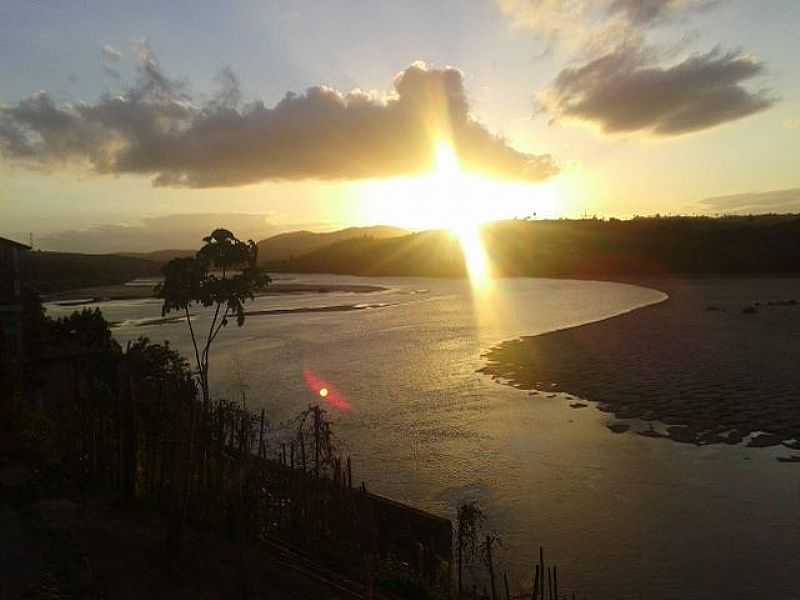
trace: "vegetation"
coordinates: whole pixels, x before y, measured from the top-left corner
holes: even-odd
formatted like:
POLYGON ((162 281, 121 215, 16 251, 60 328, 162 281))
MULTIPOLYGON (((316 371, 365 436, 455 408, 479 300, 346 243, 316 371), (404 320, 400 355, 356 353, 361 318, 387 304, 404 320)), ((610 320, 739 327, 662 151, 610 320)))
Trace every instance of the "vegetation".
POLYGON ((285 260, 295 257, 303 256, 314 251, 342 241, 356 239, 382 239, 405 236, 409 231, 400 228, 388 226, 373 226, 371 227, 352 227, 330 232, 320 233, 308 231, 296 231, 276 235, 258 242, 260 262, 269 262, 285 260))
POLYGON ((191 336, 204 402, 210 401, 209 378, 210 351, 213 343, 230 318, 235 318, 238 326, 242 326, 245 321, 244 302, 254 299, 256 291, 264 288, 271 282, 270 278, 257 267, 258 248, 253 241, 244 242, 235 237, 233 233, 224 229, 217 229, 204 239, 205 244, 194 257, 174 258, 163 267, 164 280, 156 286, 155 295, 163 300, 162 317, 173 311, 183 312, 191 336), (194 304, 214 308, 213 317, 204 342, 195 333, 189 309, 194 304))
POLYGON ((485 515, 476 501, 462 503, 458 508, 457 515, 456 544, 457 562, 457 587, 459 598, 463 593, 464 566, 472 564, 478 552, 480 536, 480 531, 485 521, 485 515))
MULTIPOLYGON (((367 597, 382 592, 407 599, 452 597, 449 523, 368 493, 365 485, 354 486, 350 459, 337 456, 331 424, 322 408, 312 405, 281 431, 271 430, 265 411, 251 413, 242 402, 198 397, 200 386, 187 361, 169 346, 140 338, 121 349, 99 310, 85 309, 58 320, 47 317, 35 293, 26 294, 25 338, 38 341, 24 360, 30 369, 24 387, 8 386, 29 395, 3 423, 17 443, 16 459, 22 458, 39 475, 17 500, 59 497, 111 499, 114 505, 136 513, 156 515, 162 535, 166 573, 182 555, 186 540, 203 532, 240 548, 234 568, 244 598, 254 577, 253 562, 247 558, 266 548, 293 548, 357 582, 367 597)), ((497 598, 501 584, 510 590, 508 575, 498 569, 496 536, 482 534, 483 512, 476 503, 468 503, 459 508, 457 533, 459 598, 497 598), (472 589, 461 592, 464 565, 470 570, 472 589), (488 577, 491 593, 477 594, 477 585, 488 577)), ((548 569, 548 596, 543 585, 534 589, 534 598, 554 598, 558 572, 548 569)), ((229 235, 211 235, 208 244, 231 243, 229 235)), ((232 248, 214 246, 212 256, 237 254, 232 248)), ((237 315, 236 308, 224 304, 219 314, 237 315)))
POLYGON ((96 286, 122 284, 137 278, 152 277, 159 275, 159 263, 141 258, 113 255, 97 255, 35 251, 23 253, 23 269, 30 286, 42 294, 47 294, 65 290, 96 286))
MULTIPOLYGON (((800 268, 800 217, 793 215, 762 215, 735 217, 639 217, 629 220, 610 219, 514 220, 486 225, 483 234, 488 253, 499 276, 595 277, 722 274, 727 275, 797 273, 800 268)), ((263 240, 256 244, 258 265, 272 272, 320 272, 365 275, 408 275, 443 277, 464 276, 465 266, 456 236, 442 230, 411 234, 394 227, 348 228, 331 233, 291 232, 263 240)), ((170 258, 192 259, 190 250, 166 250, 136 255, 92 255, 43 252, 28 252, 26 267, 34 287, 44 294, 76 288, 124 283, 139 277, 155 277, 170 258)))
POLYGON ((160 266, 162 266, 174 258, 184 258, 194 256, 196 252, 195 250, 171 249, 160 249, 148 252, 120 252, 115 255, 126 257, 130 257, 142 259, 156 263, 160 266))
MULTIPOLYGON (((724 274, 728 275, 797 273, 800 267, 800 216, 765 216, 751 217, 655 217, 626 220, 510 220, 487 225, 483 230, 484 242, 496 273, 503 276, 598 277, 724 274)), ((273 272, 323 272, 367 275, 464 276, 465 267, 456 236, 447 232, 427 232, 389 239, 349 239, 290 260, 268 262, 266 266, 273 272)))

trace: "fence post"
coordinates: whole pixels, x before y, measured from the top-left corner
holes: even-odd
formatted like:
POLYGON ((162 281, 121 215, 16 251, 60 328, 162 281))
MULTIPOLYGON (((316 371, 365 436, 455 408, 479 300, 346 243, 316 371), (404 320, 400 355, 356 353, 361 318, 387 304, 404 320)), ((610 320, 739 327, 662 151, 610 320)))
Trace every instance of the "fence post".
POLYGON ((493 562, 492 547, 493 541, 490 535, 486 535, 486 542, 487 564, 489 571, 492 596, 492 600, 497 600, 494 567, 493 562))
POLYGON ((259 438, 258 447, 258 455, 263 458, 264 454, 264 445, 263 441, 264 431, 265 409, 263 408, 261 409, 260 420, 259 438))

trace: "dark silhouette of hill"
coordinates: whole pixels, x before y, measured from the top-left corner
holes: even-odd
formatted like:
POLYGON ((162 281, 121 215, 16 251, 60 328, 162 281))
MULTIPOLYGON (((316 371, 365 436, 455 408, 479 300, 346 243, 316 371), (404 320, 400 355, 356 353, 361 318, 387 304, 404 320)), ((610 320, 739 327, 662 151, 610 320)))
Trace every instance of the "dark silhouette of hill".
POLYGON ((42 294, 71 289, 103 285, 121 284, 136 278, 156 276, 160 276, 160 264, 143 258, 114 255, 98 255, 36 251, 27 253, 23 260, 23 268, 30 286, 42 294))
POLYGON ((317 249, 306 255, 282 261, 265 261, 267 271, 288 272, 316 272, 363 275, 411 275, 434 276, 458 276, 464 274, 464 260, 457 238, 445 231, 427 231, 398 237, 379 239, 367 237, 361 237, 343 240, 317 249))
MULTIPOLYGON (((800 215, 765 215, 746 217, 652 217, 627 220, 603 219, 537 221, 516 220, 493 223, 483 228, 484 241, 496 273, 505 276, 530 276, 599 278, 615 276, 792 273, 800 272, 800 215)), ((268 270, 290 272, 323 272, 364 275, 462 276, 466 270, 456 237, 447 232, 437 231, 386 239, 351 239, 329 245, 302 256, 282 261, 267 261, 268 270)))
POLYGON ((196 250, 186 249, 165 249, 149 252, 120 252, 114 254, 118 256, 136 258, 147 260, 161 264, 165 264, 175 258, 180 258, 191 257, 196 254, 196 250))
POLYGON ((326 233, 316 233, 305 230, 285 233, 270 237, 258 242, 259 256, 259 263, 287 260, 308 254, 320 248, 346 240, 361 238, 384 239, 407 235, 409 231, 396 227, 379 225, 368 227, 353 227, 326 233))

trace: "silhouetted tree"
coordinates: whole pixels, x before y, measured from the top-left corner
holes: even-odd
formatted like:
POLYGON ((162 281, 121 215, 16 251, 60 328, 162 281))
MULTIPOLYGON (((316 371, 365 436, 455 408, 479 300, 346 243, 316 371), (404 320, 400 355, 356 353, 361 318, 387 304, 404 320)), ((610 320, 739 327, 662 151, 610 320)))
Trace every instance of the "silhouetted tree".
POLYGON ((463 566, 472 562, 479 549, 479 538, 481 529, 485 520, 485 516, 477 501, 463 502, 458 508, 457 515, 456 547, 457 555, 457 575, 458 595, 459 599, 463 591, 463 566))
POLYGON ((257 246, 252 240, 242 241, 227 229, 216 229, 203 240, 205 244, 194 257, 173 259, 163 267, 164 281, 155 288, 156 296, 163 299, 162 316, 174 311, 183 311, 192 340, 203 399, 207 403, 210 399, 208 379, 210 351, 212 344, 220 332, 228 323, 229 318, 235 317, 238 327, 245 323, 244 303, 249 299, 254 299, 255 292, 266 287, 272 280, 257 267, 257 246), (204 343, 200 341, 192 323, 189 308, 194 304, 215 308, 204 343))

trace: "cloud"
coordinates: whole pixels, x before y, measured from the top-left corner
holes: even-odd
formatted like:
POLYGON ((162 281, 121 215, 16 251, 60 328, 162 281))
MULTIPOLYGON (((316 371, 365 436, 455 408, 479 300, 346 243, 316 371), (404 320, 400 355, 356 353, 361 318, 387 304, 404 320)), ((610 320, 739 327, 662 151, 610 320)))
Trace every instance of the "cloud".
POLYGON ((242 239, 253 239, 257 241, 285 230, 287 227, 278 227, 269 223, 267 214, 240 214, 194 213, 145 218, 140 223, 126 224, 98 224, 86 228, 61 231, 38 237, 37 245, 47 250, 95 253, 122 252, 145 252, 162 249, 191 249, 200 247, 203 238, 214 228, 225 227, 233 231, 242 239))
POLYGON ((779 190, 765 192, 753 192, 705 198, 700 202, 705 209, 714 212, 763 213, 777 213, 800 212, 800 187, 791 189, 779 190))
POLYGON ((111 63, 115 63, 120 61, 122 57, 122 53, 110 45, 104 45, 102 48, 102 52, 104 60, 111 63))
POLYGON ((726 0, 496 0, 499 10, 507 16, 515 27, 531 30, 543 35, 549 47, 558 42, 572 51, 578 51, 585 56, 596 48, 600 41, 606 41, 604 51, 619 44, 620 40, 643 35, 643 31, 658 26, 685 20, 688 16, 710 10, 726 0))
POLYGON ((623 14, 629 22, 640 25, 649 25, 668 22, 690 13, 696 13, 706 11, 720 4, 722 0, 613 0, 608 8, 608 14, 623 14))
POLYGON ((231 70, 223 70, 217 80, 221 90, 208 102, 200 106, 186 91, 186 84, 166 76, 146 41, 135 44, 140 80, 120 96, 103 95, 97 102, 59 105, 44 91, 10 106, 0 107, 0 150, 7 159, 30 166, 52 168, 81 163, 98 173, 150 175, 156 185, 199 187, 236 186, 269 180, 352 179, 411 175, 431 167, 439 137, 449 137, 464 167, 504 179, 540 181, 559 172, 551 156, 522 153, 471 116, 462 73, 455 68, 432 68, 417 62, 395 77, 392 92, 385 94, 356 90, 345 93, 323 86, 312 87, 302 94, 289 93, 272 108, 259 101, 242 106, 238 81, 231 70))
POLYGON ((113 79, 117 80, 121 80, 121 75, 118 69, 105 64, 103 66, 103 73, 107 76, 113 79))
POLYGON ((693 54, 679 63, 668 66, 653 64, 653 56, 635 45, 621 48, 581 65, 563 69, 549 88, 538 97, 539 105, 557 121, 576 121, 594 124, 607 134, 643 132, 658 136, 673 136, 699 131, 749 116, 768 109, 777 101, 768 90, 751 91, 744 87, 743 83, 765 72, 763 64, 754 58, 739 52, 723 52, 718 49, 702 54, 693 54))

